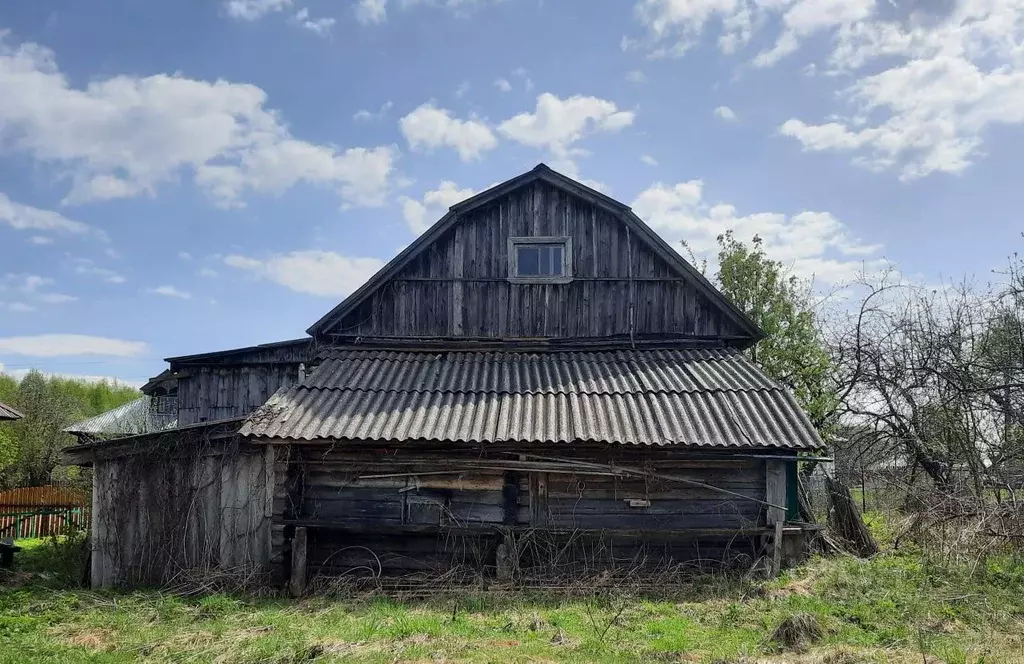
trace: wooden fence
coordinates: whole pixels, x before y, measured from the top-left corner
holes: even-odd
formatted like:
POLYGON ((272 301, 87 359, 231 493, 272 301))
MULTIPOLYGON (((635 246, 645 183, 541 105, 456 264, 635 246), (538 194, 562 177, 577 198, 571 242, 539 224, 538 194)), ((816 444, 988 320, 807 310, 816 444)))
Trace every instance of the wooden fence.
POLYGON ((64 532, 68 527, 87 528, 90 521, 91 494, 89 490, 70 486, 46 485, 42 486, 16 488, 0 492, 0 538, 27 538, 44 537, 64 532))

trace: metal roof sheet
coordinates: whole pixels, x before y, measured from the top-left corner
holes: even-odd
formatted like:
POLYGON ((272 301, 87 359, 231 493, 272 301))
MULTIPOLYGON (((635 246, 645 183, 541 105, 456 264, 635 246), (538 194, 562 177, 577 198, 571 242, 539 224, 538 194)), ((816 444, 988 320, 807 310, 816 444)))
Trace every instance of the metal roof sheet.
POLYGON ((154 411, 153 406, 154 397, 144 396, 118 407, 77 423, 64 430, 69 433, 77 433, 107 436, 121 436, 150 433, 174 428, 177 422, 176 409, 173 414, 161 414, 154 411))
POLYGON ((300 385, 281 390, 244 422, 240 434, 259 438, 309 440, 425 440, 473 443, 504 442, 560 443, 587 442, 714 447, 763 447, 809 449, 823 446, 815 431, 792 397, 735 350, 628 350, 609 352, 404 352, 361 350, 328 351, 321 365, 300 385))
POLYGON ((1 402, 0 403, 0 420, 15 420, 23 418, 23 414, 17 410, 1 402))

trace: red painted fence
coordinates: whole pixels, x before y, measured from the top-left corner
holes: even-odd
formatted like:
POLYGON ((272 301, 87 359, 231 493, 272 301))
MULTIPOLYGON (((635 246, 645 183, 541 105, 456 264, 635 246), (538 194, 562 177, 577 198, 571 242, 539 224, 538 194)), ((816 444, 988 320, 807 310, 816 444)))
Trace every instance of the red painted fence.
POLYGON ((0 538, 21 538, 42 537, 65 532, 68 526, 84 528, 89 526, 91 500, 90 491, 79 487, 47 485, 41 486, 16 488, 0 492, 0 538))

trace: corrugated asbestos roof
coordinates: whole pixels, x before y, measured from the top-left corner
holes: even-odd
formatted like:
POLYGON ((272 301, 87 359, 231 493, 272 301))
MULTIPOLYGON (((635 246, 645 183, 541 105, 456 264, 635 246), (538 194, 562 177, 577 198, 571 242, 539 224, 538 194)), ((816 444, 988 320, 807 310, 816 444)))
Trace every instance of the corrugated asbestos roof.
POLYGON ((520 353, 516 352, 401 352, 362 350, 333 350, 302 384, 281 390, 244 422, 240 432, 244 436, 269 439, 402 441, 567 443, 584 442, 711 447, 757 447, 808 449, 823 447, 819 437, 792 397, 736 350, 629 350, 609 352, 520 353))
POLYGON ((69 433, 89 434, 104 437, 112 437, 151 433, 174 428, 177 422, 176 409, 170 414, 160 414, 154 408, 154 397, 144 396, 83 421, 77 423, 64 430, 69 433))
POLYGON ((1 402, 0 403, 0 420, 15 420, 23 418, 23 414, 11 407, 1 402))

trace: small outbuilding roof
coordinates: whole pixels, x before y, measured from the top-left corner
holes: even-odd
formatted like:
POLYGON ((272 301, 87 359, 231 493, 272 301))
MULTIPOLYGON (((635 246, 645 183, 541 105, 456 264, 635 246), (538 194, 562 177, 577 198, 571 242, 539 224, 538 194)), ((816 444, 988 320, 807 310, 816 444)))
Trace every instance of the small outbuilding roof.
POLYGON ((24 417, 22 413, 12 407, 0 402, 0 421, 5 420, 16 420, 24 417))
POLYGON ((403 352, 383 350, 328 350, 318 368, 300 385, 282 389, 245 421, 239 434, 257 439, 400 441, 407 440, 472 443, 605 443, 690 446, 708 448, 777 448, 803 450, 824 447, 814 428, 791 395, 733 348, 682 350, 639 350, 555 352, 469 351, 403 352))
POLYGON ((163 414, 155 412, 153 408, 153 397, 144 396, 66 428, 65 432, 76 434, 87 434, 101 438, 106 438, 151 433, 174 428, 177 423, 176 411, 172 414, 163 414))

